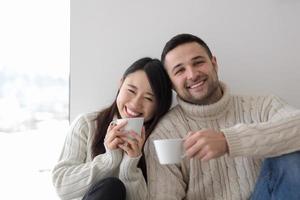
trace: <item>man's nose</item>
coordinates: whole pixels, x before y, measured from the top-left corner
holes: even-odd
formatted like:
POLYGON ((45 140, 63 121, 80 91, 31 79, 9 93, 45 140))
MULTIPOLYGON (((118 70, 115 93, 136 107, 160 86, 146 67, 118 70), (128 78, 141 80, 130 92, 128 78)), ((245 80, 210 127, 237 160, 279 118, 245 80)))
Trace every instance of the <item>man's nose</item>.
POLYGON ((186 79, 193 80, 197 77, 197 72, 195 68, 191 66, 189 66, 186 68, 187 77, 188 78, 186 79))

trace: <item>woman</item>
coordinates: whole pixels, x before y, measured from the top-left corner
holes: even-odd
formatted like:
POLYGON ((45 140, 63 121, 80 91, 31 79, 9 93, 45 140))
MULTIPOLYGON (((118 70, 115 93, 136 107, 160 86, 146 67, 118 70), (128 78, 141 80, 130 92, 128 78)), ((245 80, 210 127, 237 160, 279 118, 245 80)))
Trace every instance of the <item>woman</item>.
POLYGON ((142 153, 142 149, 145 141, 160 119, 170 108, 172 99, 171 84, 169 79, 160 61, 156 59, 146 58, 142 58, 133 63, 124 73, 116 99, 109 107, 99 112, 91 113, 79 116, 72 124, 64 145, 59 161, 53 169, 53 182, 59 196, 63 199, 82 199, 86 200, 97 199, 105 200, 106 199, 141 199, 147 191, 145 179, 146 173, 145 160, 142 153), (144 117, 144 127, 141 136, 133 132, 129 133, 131 137, 124 137, 125 133, 121 130, 127 122, 116 125, 110 122, 117 118, 131 118, 134 117, 144 117))

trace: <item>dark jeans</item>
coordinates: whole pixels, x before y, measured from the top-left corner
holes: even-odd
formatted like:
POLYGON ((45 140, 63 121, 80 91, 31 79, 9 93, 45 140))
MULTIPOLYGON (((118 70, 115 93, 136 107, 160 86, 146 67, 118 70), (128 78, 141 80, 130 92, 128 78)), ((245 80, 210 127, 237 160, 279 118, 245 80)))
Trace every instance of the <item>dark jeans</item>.
POLYGON ((125 200, 126 198, 126 190, 124 184, 117 178, 113 177, 109 177, 101 180, 92 186, 87 192, 84 196, 82 200, 125 200))
POLYGON ((251 199, 254 200, 300 200, 300 151, 292 153, 276 157, 266 159, 263 163, 262 168, 254 189, 251 199))

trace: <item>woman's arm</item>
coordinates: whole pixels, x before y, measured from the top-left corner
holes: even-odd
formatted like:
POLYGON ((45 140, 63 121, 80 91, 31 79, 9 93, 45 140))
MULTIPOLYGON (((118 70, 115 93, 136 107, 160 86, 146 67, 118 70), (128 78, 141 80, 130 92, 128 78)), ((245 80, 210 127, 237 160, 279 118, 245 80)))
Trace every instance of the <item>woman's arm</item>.
POLYGON ((79 116, 72 124, 68 133, 59 161, 55 166, 52 172, 53 183, 57 192, 61 199, 70 199, 82 197, 92 184, 103 178, 117 174, 116 171, 122 158, 122 153, 120 149, 112 150, 106 149, 106 153, 96 156, 92 161, 88 161, 88 143, 93 135, 95 130, 93 123, 87 116, 79 116))
POLYGON ((147 186, 142 172, 140 168, 137 167, 139 161, 141 157, 142 156, 140 156, 133 158, 130 157, 126 154, 124 154, 120 167, 119 177, 125 185, 126 189, 126 199, 133 200, 146 200, 147 198, 147 186))

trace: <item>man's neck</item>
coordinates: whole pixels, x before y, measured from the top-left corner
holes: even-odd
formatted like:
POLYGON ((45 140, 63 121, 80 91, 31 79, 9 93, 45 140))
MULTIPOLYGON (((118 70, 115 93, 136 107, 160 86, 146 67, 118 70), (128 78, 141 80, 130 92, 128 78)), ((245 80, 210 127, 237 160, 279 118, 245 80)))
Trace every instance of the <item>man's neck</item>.
POLYGON ((213 104, 220 100, 222 98, 223 94, 223 90, 221 84, 219 84, 218 88, 216 90, 211 96, 211 98, 207 98, 210 100, 208 100, 206 105, 213 104))
POLYGON ((212 94, 206 98, 202 101, 196 102, 190 102, 190 103, 198 105, 208 105, 213 104, 217 102, 222 98, 223 94, 223 90, 221 84, 219 84, 217 88, 214 92, 210 93, 212 94))

